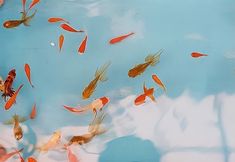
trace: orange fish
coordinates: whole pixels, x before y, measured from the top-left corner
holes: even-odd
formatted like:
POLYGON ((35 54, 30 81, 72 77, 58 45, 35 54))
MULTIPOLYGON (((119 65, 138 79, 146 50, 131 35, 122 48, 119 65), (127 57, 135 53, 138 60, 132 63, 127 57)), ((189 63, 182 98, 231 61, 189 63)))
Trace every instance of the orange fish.
POLYGON ((140 95, 136 98, 134 102, 136 106, 139 105, 143 104, 144 102, 145 104, 146 96, 150 98, 151 100, 155 102, 155 98, 153 94, 154 92, 154 88, 151 88, 147 89, 144 83, 143 87, 144 93, 140 95))
POLYGON ((32 110, 30 114, 30 119, 34 119, 36 116, 36 104, 34 104, 32 110))
POLYGON ((151 54, 146 57, 145 58, 145 62, 141 64, 139 64, 134 67, 128 71, 128 76, 134 78, 142 74, 147 68, 147 67, 151 66, 155 66, 156 64, 160 62, 160 57, 163 51, 162 49, 160 50, 155 54, 151 54))
POLYGON ((70 146, 66 146, 68 159, 69 162, 79 162, 79 161, 76 156, 69 147, 70 146))
POLYGON ((22 152, 24 150, 22 149, 12 152, 9 153, 5 155, 0 158, 0 162, 5 162, 10 158, 16 154, 18 154, 18 152, 22 152))
POLYGON ((87 36, 85 36, 85 37, 81 43, 79 48, 78 51, 81 56, 85 51, 86 49, 87 40, 87 36))
POLYGON ((108 68, 111 63, 109 62, 105 64, 100 68, 98 70, 97 68, 94 79, 90 82, 88 86, 83 90, 82 94, 82 98, 84 99, 88 99, 94 92, 96 88, 99 81, 104 82, 107 80, 108 80, 106 76, 105 76, 107 68, 108 68))
POLYGON ((25 72, 26 75, 29 82, 32 87, 34 87, 33 83, 32 85, 31 76, 31 69, 29 65, 30 64, 25 64, 24 68, 25 72))
POLYGON ((48 19, 48 22, 52 23, 61 22, 65 22, 69 24, 69 22, 62 18, 56 17, 52 17, 48 19))
POLYGON ((37 162, 37 160, 35 158, 31 157, 29 157, 28 160, 28 162, 37 162))
POLYGON ((82 30, 77 30, 67 24, 61 24, 60 27, 65 30, 71 32, 85 32, 82 30))
POLYGON ((62 35, 60 35, 59 40, 59 50, 61 51, 64 41, 64 36, 62 35))
POLYGON ((157 75, 153 74, 152 77, 153 80, 166 92, 166 88, 162 81, 161 81, 157 75))
POLYGON ((13 104, 15 103, 16 99, 17 96, 19 92, 23 86, 23 84, 21 85, 20 86, 12 96, 6 103, 5 106, 5 110, 6 110, 10 109, 13 104))
POLYGON ((197 58, 204 56, 209 56, 207 54, 203 54, 198 52, 192 52, 191 55, 192 57, 197 58))
POLYGON ((30 5, 28 10, 32 9, 36 4, 40 2, 40 0, 32 0, 31 4, 30 5))
POLYGON ((76 114, 80 114, 82 112, 89 111, 87 110, 92 110, 96 117, 97 113, 98 110, 102 111, 103 107, 107 104, 109 103, 109 98, 107 97, 102 97, 100 98, 99 98, 95 100, 89 104, 79 109, 73 107, 65 106, 64 104, 64 108, 71 112, 75 113, 76 114))
MULTIPOLYGON (((25 162, 25 161, 21 155, 19 151, 18 153, 19 157, 21 161, 21 162, 25 162)), ((16 149, 16 151, 17 151, 17 150, 16 149)))
POLYGON ((128 37, 134 34, 132 31, 131 33, 117 37, 114 38, 109 41, 110 44, 114 44, 122 41, 128 37))

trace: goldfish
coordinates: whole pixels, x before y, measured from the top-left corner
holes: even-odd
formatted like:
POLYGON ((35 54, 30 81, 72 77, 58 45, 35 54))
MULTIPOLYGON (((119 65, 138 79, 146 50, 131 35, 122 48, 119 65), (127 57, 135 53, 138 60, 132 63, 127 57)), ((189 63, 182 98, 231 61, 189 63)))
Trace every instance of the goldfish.
POLYGON ((49 150, 54 148, 59 145, 59 144, 61 140, 61 131, 58 131, 54 132, 50 139, 49 139, 47 143, 43 144, 42 146, 38 148, 40 152, 41 151, 45 152, 49 151, 49 150))
POLYGON ((198 52, 192 52, 191 55, 192 57, 197 58, 204 56, 209 56, 207 54, 203 54, 198 52))
POLYGON ((9 121, 4 122, 4 124, 9 125, 14 124, 13 131, 14 136, 16 140, 20 140, 23 136, 23 131, 20 125, 20 123, 24 122, 28 119, 24 117, 20 117, 20 116, 15 114, 12 118, 13 119, 7 120, 9 121))
POLYGON ((70 26, 71 25, 65 24, 61 24, 60 27, 65 30, 71 32, 85 32, 82 30, 77 30, 70 26))
POLYGON ((18 154, 18 153, 23 151, 23 147, 22 149, 11 152, 5 155, 0 158, 0 162, 5 162, 10 158, 16 154, 18 154))
POLYGON ((66 145, 67 153, 68 161, 71 162, 79 162, 79 161, 76 156, 71 150, 68 145, 67 147, 66 145))
POLYGON ((40 0, 32 0, 31 4, 30 5, 28 10, 32 9, 36 4, 40 2, 40 0))
POLYGON ((125 35, 119 36, 114 38, 109 41, 110 44, 114 44, 122 41, 128 37, 134 34, 133 32, 130 33, 125 35))
POLYGON ((27 16, 27 14, 24 10, 22 13, 22 18, 19 20, 8 20, 4 22, 3 26, 6 28, 13 28, 17 27, 22 24, 24 24, 24 26, 30 26, 29 24, 35 15, 37 11, 36 9, 35 11, 31 16, 27 16))
POLYGON ((81 56, 85 51, 86 49, 87 39, 87 34, 84 39, 82 41, 79 47, 78 52, 81 56))
POLYGON ((37 160, 33 157, 29 157, 28 160, 28 162, 37 162, 37 160))
POLYGON ((157 83, 166 93, 166 88, 162 81, 160 79, 155 73, 154 75, 153 73, 152 78, 156 84, 157 83))
POLYGON ((155 54, 153 55, 148 55, 145 59, 145 63, 139 64, 137 65, 133 68, 129 70, 128 75, 128 76, 133 78, 137 76, 142 74, 147 68, 147 67, 151 66, 155 66, 158 62, 159 64, 160 59, 160 55, 161 55, 163 51, 162 49, 160 50, 155 54))
POLYGON ((3 92, 4 90, 4 82, 1 76, 0 79, 0 91, 3 92))
POLYGON ((18 154, 21 162, 25 162, 25 161, 21 155, 19 151, 17 154, 18 154))
POLYGON ((7 97, 11 97, 14 93, 14 91, 12 87, 13 83, 15 79, 16 75, 15 69, 12 69, 8 74, 8 75, 2 86, 3 92, 2 97, 4 98, 5 102, 7 97))
POLYGON ((151 88, 147 89, 144 83, 143 87, 144 93, 140 95, 136 98, 134 102, 136 106, 137 105, 141 105, 141 104, 145 103, 146 97, 146 96, 150 98, 151 100, 155 102, 155 98, 153 94, 154 92, 154 88, 151 88))
POLYGON ((36 104, 34 104, 32 110, 30 114, 30 119, 34 119, 36 116, 36 104))
POLYGON ((8 101, 7 99, 7 101, 4 107, 5 107, 5 111, 6 110, 10 109, 12 105, 16 102, 16 97, 17 97, 19 92, 23 86, 23 84, 21 85, 20 86, 16 91, 9 99, 8 101))
POLYGON ((4 2, 4 0, 0 0, 0 7, 3 6, 4 2))
POLYGON ((95 100, 91 103, 79 109, 67 106, 64 105, 64 108, 71 112, 78 114, 80 114, 82 112, 89 111, 87 110, 92 110, 95 115, 97 115, 97 111, 99 110, 102 111, 103 107, 109 102, 109 98, 107 97, 103 97, 99 98, 95 100))
POLYGON ((73 144, 77 144, 81 145, 89 143, 95 136, 100 135, 106 132, 106 130, 105 129, 101 127, 102 122, 105 116, 106 115, 102 114, 100 115, 93 120, 91 124, 90 124, 88 129, 88 133, 82 135, 74 136, 69 140, 68 145, 69 146, 73 144))
POLYGON ((107 78, 105 77, 106 71, 110 64, 111 63, 108 63, 104 64, 101 68, 96 70, 95 75, 95 77, 83 91, 82 94, 82 98, 84 99, 88 99, 94 92, 97 86, 98 82, 99 81, 103 82, 107 81, 107 78))
POLYGON ((69 22, 62 18, 56 17, 52 17, 48 19, 48 22, 53 23, 60 22, 64 22, 68 24, 69 24, 69 22))
POLYGON ((61 51, 64 41, 64 36, 62 35, 60 35, 59 40, 59 50, 61 51))
POLYGON ((32 84, 31 77, 31 69, 29 65, 30 64, 25 64, 24 68, 26 76, 32 88, 33 87, 35 86, 32 84))
POLYGON ((5 147, 0 144, 0 160, 1 158, 2 157, 7 154, 7 151, 5 147))

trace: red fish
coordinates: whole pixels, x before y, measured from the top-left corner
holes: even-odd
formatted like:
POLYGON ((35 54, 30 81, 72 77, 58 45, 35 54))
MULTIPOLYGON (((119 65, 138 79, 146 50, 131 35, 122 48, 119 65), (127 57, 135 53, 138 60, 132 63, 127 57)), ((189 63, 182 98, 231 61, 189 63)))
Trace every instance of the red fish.
POLYGON ((114 44, 122 41, 128 37, 134 34, 133 32, 130 33, 125 35, 119 36, 114 38, 109 41, 110 44, 114 44))
POLYGON ((40 0, 32 0, 31 4, 30 5, 28 10, 32 9, 36 4, 40 2, 40 0))
POLYGON ((37 162, 37 160, 35 158, 31 157, 29 157, 28 160, 28 162, 37 162))
POLYGON ((65 22, 69 24, 69 22, 62 18, 56 17, 52 17, 48 19, 48 22, 52 23, 61 22, 65 22))
POLYGON ((25 10, 26 0, 22 0, 23 12, 25 12, 25 10))
POLYGON ((73 107, 65 106, 63 107, 66 109, 71 112, 78 114, 80 114, 82 112, 89 111, 87 110, 92 110, 95 115, 96 115, 98 110, 100 110, 101 111, 105 105, 109 102, 109 98, 107 97, 102 97, 100 98, 99 98, 95 100, 89 104, 79 109, 73 107))
POLYGON ((21 85, 20 86, 12 96, 6 103, 5 106, 5 110, 6 110, 10 109, 13 104, 15 103, 16 99, 17 96, 19 92, 23 86, 23 84, 21 85))
POLYGON ((79 162, 79 161, 76 156, 71 150, 69 147, 69 146, 66 147, 67 151, 68 161, 71 162, 79 162))
POLYGON ((140 95, 136 98, 134 102, 136 106, 137 105, 140 105, 144 103, 145 103, 146 97, 146 96, 150 98, 152 101, 155 101, 155 98, 153 94, 154 92, 154 88, 151 88, 147 89, 145 85, 146 84, 143 85, 144 93, 140 95))
POLYGON ((16 150, 18 151, 11 152, 5 155, 0 158, 0 162, 5 162, 10 158, 16 154, 17 154, 22 151, 24 150, 22 149, 20 150, 16 150))
POLYGON ((61 24, 60 27, 65 30, 71 32, 85 32, 82 30, 77 30, 67 24, 61 24))
POLYGON ((59 50, 61 51, 64 41, 64 36, 62 35, 60 35, 59 40, 59 50))
POLYGON ((85 36, 85 37, 81 43, 79 48, 78 51, 80 55, 84 54, 84 53, 86 49, 87 40, 87 36, 85 36))
POLYGON ((34 119, 36 116, 36 104, 34 104, 32 110, 30 114, 30 119, 34 119))
POLYGON ((14 91, 12 87, 14 81, 16 76, 16 72, 14 68, 13 70, 11 70, 8 74, 8 75, 5 81, 4 80, 3 91, 2 97, 4 98, 5 102, 7 97, 11 97, 14 93, 14 91))
POLYGON ((30 64, 25 64, 24 68, 25 72, 26 75, 29 82, 32 87, 34 87, 33 83, 32 85, 31 76, 31 69, 29 65, 30 64))
POLYGON ((162 81, 160 79, 157 75, 153 74, 152 77, 152 78, 154 81, 155 82, 166 92, 166 88, 162 81))
POLYGON ((203 54, 198 52, 192 52, 191 55, 192 57, 197 58, 204 56, 209 56, 207 54, 203 54))

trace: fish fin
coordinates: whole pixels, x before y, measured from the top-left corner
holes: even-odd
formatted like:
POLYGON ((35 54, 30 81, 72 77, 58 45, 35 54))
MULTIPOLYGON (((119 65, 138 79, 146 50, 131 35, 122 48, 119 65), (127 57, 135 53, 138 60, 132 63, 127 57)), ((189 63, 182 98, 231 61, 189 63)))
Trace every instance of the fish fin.
POLYGON ((103 82, 108 80, 109 79, 105 76, 107 68, 108 68, 111 63, 112 62, 108 62, 101 67, 101 68, 96 70, 95 77, 99 77, 99 80, 103 82))
POLYGON ((10 125, 14 124, 14 119, 10 119, 4 122, 2 123, 6 125, 10 125))
POLYGON ((97 116, 95 116, 93 120, 89 125, 88 131, 91 133, 93 133, 97 135, 98 131, 99 133, 100 126, 105 117, 105 115, 103 112, 101 115, 97 116))
POLYGON ((23 22, 24 25, 26 26, 30 26, 30 23, 32 19, 35 15, 37 11, 36 9, 35 12, 30 16, 25 18, 23 22))
POLYGON ((145 62, 150 62, 151 67, 152 66, 156 66, 155 65, 160 62, 160 57, 163 51, 163 49, 159 50, 156 54, 152 55, 148 55, 145 59, 145 62))
POLYGON ((147 89, 145 83, 143 84, 143 88, 145 95, 147 93, 147 89))
POLYGON ((28 120, 28 118, 24 117, 19 117, 19 121, 20 123, 24 122, 28 120))

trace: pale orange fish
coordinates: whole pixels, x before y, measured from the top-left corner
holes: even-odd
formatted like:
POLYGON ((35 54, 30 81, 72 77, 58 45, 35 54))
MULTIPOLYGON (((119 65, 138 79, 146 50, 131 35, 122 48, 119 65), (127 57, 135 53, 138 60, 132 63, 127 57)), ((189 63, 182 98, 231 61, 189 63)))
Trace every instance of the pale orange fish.
POLYGON ((65 30, 71 32, 85 32, 82 30, 77 30, 69 25, 67 24, 61 24, 60 27, 65 30))
MULTIPOLYGON (((21 162, 25 162, 25 161, 21 155, 19 151, 18 154, 21 162)), ((16 151, 17 151, 17 150, 16 149, 16 151)))
POLYGON ((6 102, 5 106, 5 110, 6 110, 10 109, 12 105, 16 102, 16 98, 19 92, 23 86, 23 84, 21 85, 20 86, 12 96, 12 98, 11 96, 7 102, 6 102))
POLYGON ((30 114, 30 119, 34 119, 36 116, 36 104, 34 104, 32 110, 30 114))
POLYGON ((159 50, 156 54, 152 55, 148 55, 145 59, 145 63, 136 65, 136 66, 128 71, 128 76, 133 78, 139 76, 137 75, 141 75, 147 68, 147 67, 151 66, 155 66, 156 64, 160 62, 160 55, 162 54, 163 50, 159 50))
POLYGON ((109 41, 110 44, 114 44, 122 41, 128 37, 134 34, 133 32, 130 33, 125 35, 119 36, 114 38, 109 41))
POLYGON ((36 4, 40 2, 40 0, 32 0, 31 4, 30 5, 28 10, 32 9, 36 4))
POLYGON ((69 147, 70 146, 66 146, 68 159, 69 162, 79 162, 79 161, 76 156, 69 147))
POLYGON ((24 68, 26 76, 32 88, 33 87, 35 86, 32 84, 31 77, 31 69, 29 65, 30 64, 25 64, 24 68))
POLYGON ((98 110, 102 111, 103 108, 107 103, 108 105, 109 99, 108 97, 102 97, 100 98, 95 100, 91 103, 85 106, 78 109, 73 107, 65 106, 64 104, 64 108, 71 112, 76 114, 80 114, 82 112, 89 111, 87 110, 92 110, 95 114, 96 115, 98 110))
POLYGON ((192 57, 197 58, 204 56, 209 56, 207 54, 203 54, 198 52, 192 52, 191 55, 192 57))
POLYGON ((28 160, 28 162, 37 162, 37 160, 33 157, 29 157, 28 160))
POLYGON ((23 136, 23 131, 20 125, 20 123, 24 122, 28 119, 24 117, 21 117, 15 114, 12 118, 12 119, 9 120, 4 122, 4 124, 9 125, 13 124, 14 125, 13 129, 13 133, 16 140, 20 140, 23 136))
POLYGON ((52 17, 48 19, 48 22, 52 23, 61 22, 65 22, 69 24, 70 23, 66 20, 62 18, 58 17, 52 17))
POLYGON ((22 0, 22 2, 23 12, 25 12, 25 10, 26 0, 22 0))
POLYGON ((59 50, 61 51, 64 41, 64 36, 62 35, 60 35, 59 40, 59 50))
POLYGON ((103 114, 102 114, 97 117, 95 117, 91 124, 90 124, 88 129, 88 133, 86 134, 75 136, 72 137, 69 141, 68 146, 72 145, 73 144, 77 144, 82 145, 90 142, 95 136, 100 135, 106 132, 106 130, 105 129, 101 127, 102 122, 104 119, 105 115, 103 114))
POLYGON ((54 132, 50 139, 49 139, 47 143, 43 144, 42 146, 37 149, 40 151, 45 152, 49 151, 49 150, 54 148, 60 144, 61 140, 61 131, 58 131, 54 132))
POLYGON ((98 68, 95 74, 95 77, 83 91, 82 94, 82 98, 84 99, 88 99, 94 92, 97 86, 98 81, 99 81, 103 82, 107 80, 106 76, 105 76, 107 68, 109 67, 110 63, 111 62, 104 64, 99 70, 98 68))
POLYGON ((135 99, 134 104, 136 105, 140 105, 144 103, 145 103, 146 97, 148 97, 153 101, 155 102, 155 98, 153 94, 154 92, 154 88, 151 88, 147 89, 144 83, 143 87, 144 93, 140 95, 135 99))
POLYGON ((9 153, 5 155, 0 158, 0 162, 5 162, 10 158, 15 155, 18 154, 18 153, 23 151, 23 147, 22 149, 15 151, 9 153))
POLYGON ((87 40, 87 34, 84 39, 82 41, 79 47, 78 52, 80 55, 84 54, 85 50, 86 50, 87 40))
POLYGON ((166 88, 162 81, 160 79, 155 73, 154 75, 153 73, 152 78, 155 82, 156 83, 166 92, 166 88))

